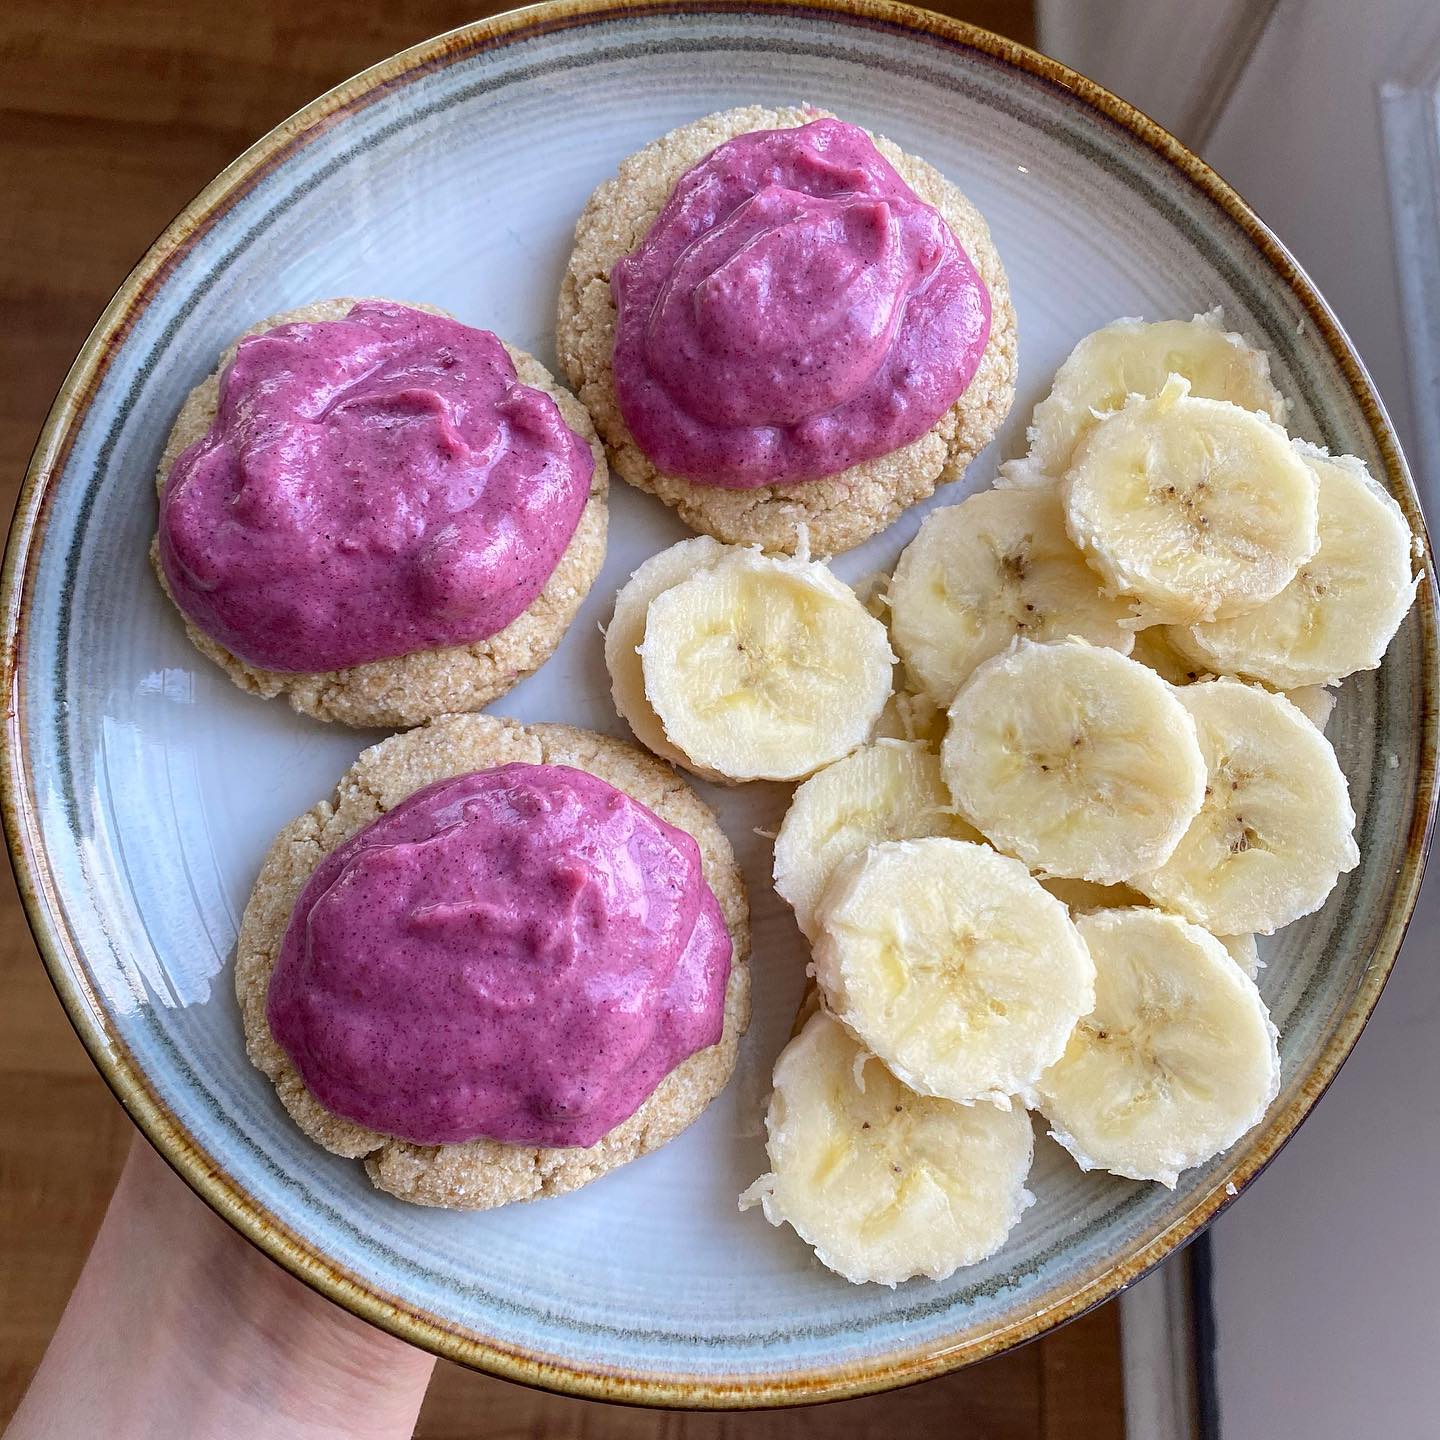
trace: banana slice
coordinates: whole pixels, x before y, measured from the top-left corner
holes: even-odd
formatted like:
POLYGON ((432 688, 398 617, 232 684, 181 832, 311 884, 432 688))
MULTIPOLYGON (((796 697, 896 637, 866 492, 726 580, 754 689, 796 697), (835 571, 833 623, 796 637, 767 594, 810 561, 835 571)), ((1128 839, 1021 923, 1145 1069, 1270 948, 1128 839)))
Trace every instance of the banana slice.
POLYGON ((876 726, 875 737, 921 742, 937 748, 944 736, 946 725, 946 711, 929 697, 898 688, 887 703, 876 726))
POLYGON ((1181 648, 1189 633, 1187 628, 1158 625, 1137 632, 1131 658, 1153 670, 1171 685, 1186 685, 1212 675, 1212 671, 1195 656, 1181 648))
POLYGON ((814 940, 814 907, 832 873, 843 860, 879 841, 944 835, 980 842, 981 836, 955 812, 942 778, 938 756, 922 744, 882 740, 826 767, 798 787, 779 831, 774 850, 774 881, 777 892, 792 906, 802 933, 814 940))
POLYGON ((1269 933, 1322 906, 1341 873, 1354 869, 1359 857, 1353 834, 1355 819, 1344 777, 1330 743, 1288 700, 1255 686, 1223 679, 1180 688, 1174 692, 1194 719, 1207 769, 1204 805, 1167 862, 1132 882, 1153 900, 1218 934, 1269 933))
MULTIPOLYGON (((1156 626, 1137 632, 1131 658, 1154 670, 1171 685, 1184 685, 1218 677, 1212 664, 1197 652, 1188 627, 1156 626)), ((1335 706, 1336 698, 1332 690, 1320 685, 1314 685, 1281 692, 1323 733, 1335 706)))
POLYGON ((1033 1134, 1027 1113, 984 1105, 966 1106, 909 1092, 826 1012, 818 1011, 781 1053, 774 1070, 774 1090, 766 1116, 770 1171, 739 1197, 742 1211, 759 1203, 771 1225, 790 1224, 824 1265, 853 1282, 893 1285, 919 1275, 939 1280, 996 1252, 1034 1199, 1024 1187, 1033 1159, 1033 1134))
POLYGON ((1336 704, 1336 697, 1333 691, 1325 686, 1315 685, 1281 692, 1321 733, 1325 731, 1336 704))
POLYGON ((1064 903, 1073 915, 1101 909, 1121 908, 1150 904, 1147 898, 1127 884, 1103 884, 1081 879, 1058 877, 1036 876, 1046 890, 1064 903))
POLYGON ((1222 313, 1217 309, 1188 321, 1170 320, 1147 324, 1135 319, 1121 319, 1083 338, 1057 372, 1050 395, 1037 406, 1029 432, 1030 452, 1023 463, 1028 469, 1059 478, 1068 469, 1077 446, 1104 414, 1119 409, 1130 395, 1157 396, 1171 374, 1184 376, 1196 396, 1234 403, 1245 410, 1263 412, 1280 425, 1285 423, 1288 407, 1270 379, 1268 356, 1224 328, 1222 313))
POLYGON ((1278 596, 1318 550, 1316 479, 1280 426, 1267 417, 1225 402, 1193 397, 1184 378, 1174 374, 1154 399, 1135 398, 1096 425, 1075 455, 1061 488, 1069 533, 1113 593, 1136 597, 1145 623, 1194 623, 1241 614, 1278 596))
POLYGON ((658 756, 676 764, 686 764, 685 758, 669 741, 646 696, 642 665, 638 651, 644 639, 647 612, 652 601, 670 588, 708 569, 728 553, 728 548, 706 535, 679 542, 642 563, 617 594, 613 616, 605 632, 604 655, 612 686, 612 697, 618 713, 629 724, 636 738, 658 756))
POLYGON ((1264 962, 1260 961, 1256 938, 1253 934, 1214 936, 1246 976, 1253 981, 1264 966, 1264 962))
POLYGON ((819 989, 812 976, 807 976, 806 987, 789 1034, 789 1040, 795 1039, 814 1015, 822 1010, 822 1003, 819 989))
POLYGON ((857 598, 868 613, 883 622, 887 619, 888 602, 889 576, 883 571, 872 571, 853 583, 851 587, 857 598))
POLYGON ((946 781, 961 813, 999 848, 1019 856, 1031 869, 1113 885, 1165 862, 1200 809, 1206 772, 1192 721, 1173 688, 1148 669, 1111 650, 1078 643, 1046 645, 1023 641, 1010 651, 983 664, 962 687, 951 708, 941 761, 946 781))
POLYGON ((1045 1072, 1037 1087, 1038 1106, 1052 1126, 1052 1133, 1085 1170, 1103 1169, 1120 1176, 1174 1185, 1180 1173, 1224 1151, 1258 1122, 1279 1090, 1278 1036, 1256 988, 1212 935, 1176 916, 1143 908, 1103 911, 1081 917, 1076 925, 1095 959, 1097 995, 1095 1009, 1079 1023, 1061 1060, 1045 1072))
POLYGON ((898 561, 889 592, 892 639, 914 687, 945 707, 976 666, 1007 648, 1017 636, 1046 641, 1074 636, 1127 653, 1133 644, 1131 603, 1104 595, 1099 579, 1070 540, 1056 489, 986 490, 928 516, 898 561))
MULTIPOLYGON (((1037 877, 1044 888, 1065 904, 1073 918, 1100 910, 1150 906, 1152 902, 1143 894, 1129 885, 1101 885, 1091 881, 1056 877, 1037 877)), ((1215 936, 1248 978, 1254 979, 1263 964, 1259 959, 1255 936, 1247 935, 1215 936)))
POLYGON ((813 971, 827 1006, 903 1082, 920 1093, 962 1102, 985 1101, 1004 1107, 1062 1053, 1072 1028, 1093 1003, 1092 966, 1063 905, 1044 891, 1019 862, 980 845, 944 837, 878 843, 838 865, 816 908, 813 971))
POLYGON ((1284 690, 1335 683, 1354 672, 1376 668, 1414 600, 1418 581, 1411 568, 1413 536, 1397 503, 1371 478, 1363 462, 1351 456, 1332 457, 1312 447, 1297 444, 1297 450, 1317 478, 1319 548, 1275 598, 1245 614, 1192 626, 1182 646, 1215 673, 1250 677, 1284 690))
POLYGON ((693 768, 717 773, 730 781, 799 779, 838 759, 866 741, 889 696, 894 662, 884 625, 868 613, 854 593, 819 562, 768 556, 752 550, 732 550, 707 570, 664 591, 649 604, 640 652, 646 696, 669 741, 693 768))

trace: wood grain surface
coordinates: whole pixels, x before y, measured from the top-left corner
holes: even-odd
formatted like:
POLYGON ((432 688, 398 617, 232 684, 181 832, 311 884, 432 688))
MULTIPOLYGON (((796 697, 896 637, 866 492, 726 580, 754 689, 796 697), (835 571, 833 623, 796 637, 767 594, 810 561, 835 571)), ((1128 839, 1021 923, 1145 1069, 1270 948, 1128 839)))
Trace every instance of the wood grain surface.
MULTIPOLYGON (((490 11, 444 0, 225 0, 4 0, 0 13, 0 505, 8 514, 39 427, 65 371, 106 301, 151 240, 204 183, 260 134, 330 85, 395 51, 490 11)), ((939 1435, 990 1440, 1120 1440, 1123 1434, 1117 1312, 1112 1305, 1019 1352, 903 1392, 809 1410, 729 1416, 651 1413, 548 1396, 440 1364, 416 1432, 427 1440, 512 1440, 512 1436, 571 1440, 782 1440, 939 1435)), ((64 1305, 129 1143, 131 1128, 71 1032, 37 959, 7 871, 0 896, 0 1424, 13 1412, 64 1305)), ((1023 40, 1034 38, 1031 0, 958 0, 953 12, 1023 40)))

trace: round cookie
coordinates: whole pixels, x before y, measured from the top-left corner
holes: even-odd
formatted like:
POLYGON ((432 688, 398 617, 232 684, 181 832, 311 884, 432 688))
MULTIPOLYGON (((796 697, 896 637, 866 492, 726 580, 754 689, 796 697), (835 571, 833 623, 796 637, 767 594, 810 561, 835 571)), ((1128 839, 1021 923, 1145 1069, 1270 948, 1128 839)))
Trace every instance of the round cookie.
POLYGON ((386 740, 364 751, 341 779, 334 798, 317 805, 282 830, 264 861, 239 929, 235 981, 249 1057, 272 1081, 287 1111, 308 1136, 335 1154, 362 1159, 375 1186, 415 1204, 479 1210, 572 1190, 669 1141, 698 1117, 728 1081, 750 1013, 749 914, 744 884, 728 841, 711 811, 670 768, 626 742, 557 723, 529 726, 491 716, 456 714, 386 740), (419 1145, 364 1128, 329 1111, 307 1090, 293 1064, 271 1034, 265 1012, 270 979, 293 908, 310 874, 324 856, 417 790, 451 776, 517 762, 566 765, 589 772, 622 790, 698 841, 704 872, 733 939, 734 961, 726 993, 722 1039, 678 1064, 633 1114, 589 1148, 533 1148, 481 1139, 461 1144, 419 1145))
POLYGON ((989 288, 992 306, 991 332, 980 364, 966 391, 927 433, 902 448, 828 477, 802 483, 741 490, 702 485, 659 473, 631 437, 616 403, 611 364, 616 316, 609 281, 611 267, 643 239, 681 176, 723 142, 752 131, 801 126, 828 114, 814 109, 751 106, 711 115, 674 130, 623 161, 617 175, 594 191, 577 224, 575 244, 562 284, 557 317, 557 347, 562 366, 592 416, 621 478, 670 504, 690 527, 729 543, 759 543, 767 549, 795 552, 805 530, 813 554, 826 555, 849 550, 886 527, 909 507, 929 497, 939 484, 956 479, 994 435, 1011 407, 1017 364, 1016 322, 1007 278, 983 217, 957 188, 926 161, 907 155, 884 137, 871 136, 880 152, 919 197, 940 212, 989 288))
MULTIPOLYGON (((284 693, 297 712, 358 727, 407 727, 442 714, 479 710, 548 660, 569 626, 604 563, 606 545, 608 476, 604 453, 587 410, 531 355, 505 344, 520 382, 548 394, 556 403, 567 425, 589 443, 595 462, 588 499, 570 542, 538 596, 524 612, 495 634, 471 643, 420 651, 325 673, 292 673, 264 669, 244 662, 183 617, 188 637, 199 651, 218 664, 240 688, 268 699, 284 693)), ((240 340, 284 324, 342 320, 357 299, 339 298, 317 302, 278 314, 253 325, 224 351, 214 372, 190 392, 169 435, 157 472, 157 492, 163 497, 171 468, 178 455, 207 432, 216 415, 220 377, 234 356, 240 340)), ((158 560, 158 543, 151 543, 151 561, 162 586, 173 601, 158 560)), ((417 303, 412 308, 446 316, 438 307, 417 303)))

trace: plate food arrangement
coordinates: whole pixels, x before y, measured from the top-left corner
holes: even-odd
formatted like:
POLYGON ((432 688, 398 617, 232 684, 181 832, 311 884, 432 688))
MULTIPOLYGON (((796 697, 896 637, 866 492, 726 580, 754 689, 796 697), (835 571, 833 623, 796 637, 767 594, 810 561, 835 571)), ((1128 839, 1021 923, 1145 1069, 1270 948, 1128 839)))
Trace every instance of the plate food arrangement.
POLYGON ((804 10, 537 7, 421 46, 330 94, 239 160, 158 243, 105 316, 42 437, 6 560, 11 711, 7 811, 12 854, 50 970, 84 1040, 142 1128, 219 1211, 304 1279, 405 1338, 510 1377, 619 1400, 727 1405, 827 1399, 921 1378, 1029 1338, 1121 1288, 1205 1222, 1270 1159, 1329 1082, 1375 1002, 1412 906, 1435 796, 1434 604, 1423 523, 1378 401, 1320 298, 1224 184, 1120 102, 1028 51, 919 11, 850 4, 804 10), (590 100, 584 124, 552 105, 562 79, 590 100))

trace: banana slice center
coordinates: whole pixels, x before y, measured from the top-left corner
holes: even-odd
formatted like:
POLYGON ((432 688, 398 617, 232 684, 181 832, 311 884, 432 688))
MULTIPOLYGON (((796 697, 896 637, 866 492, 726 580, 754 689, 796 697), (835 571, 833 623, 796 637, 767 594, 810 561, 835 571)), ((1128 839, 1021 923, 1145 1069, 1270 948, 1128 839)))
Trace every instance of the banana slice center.
POLYGON ((1188 542, 1208 553, 1214 548, 1211 505, 1213 500, 1211 479, 1216 463, 1214 452, 1207 443, 1203 454, 1197 463, 1197 472, 1190 479, 1176 479, 1168 466, 1157 473, 1151 470, 1149 456, 1137 463, 1139 475, 1146 485, 1150 502, 1164 507, 1167 517, 1172 521, 1178 520, 1186 529, 1188 542))
POLYGON ((1212 812, 1213 820, 1219 829, 1223 851, 1232 859, 1253 850, 1263 851, 1270 849, 1258 827, 1261 817, 1246 813, 1245 793, 1259 777, 1234 759, 1222 756, 1206 785, 1204 807, 1212 812))
POLYGON ((1088 1018, 1079 1022, 1084 1037, 1118 1069, 1123 1078, 1107 1108, 1114 1121, 1153 1109, 1157 1103, 1170 1102, 1179 1091, 1201 1098, 1214 1090, 1192 1066, 1186 1064, 1182 1053, 1169 1049, 1167 1032, 1175 1019, 1169 1010, 1154 1006, 1141 1006, 1128 1026, 1105 1026, 1088 1018))
POLYGON ((899 1086, 878 1073, 879 1062, 872 1058, 865 1060, 860 1080, 870 1082, 850 1093, 850 1123, 838 1129, 816 1156, 806 1178, 817 1190, 835 1192, 858 1186, 868 1213, 860 1226, 880 1229, 898 1207, 906 1205, 918 1183, 928 1183, 947 1193, 953 1185, 945 1170, 951 1161, 943 1146, 935 1146, 924 1116, 899 1096, 899 1086))
POLYGON ((682 652, 681 664, 698 675, 710 672, 720 682, 695 706, 699 715, 711 716, 758 701, 773 714, 794 719, 797 699, 817 702, 825 689, 844 683, 845 673, 833 648, 826 645, 822 636, 824 606, 791 586, 779 595, 773 585, 757 596, 749 586, 741 590, 737 614, 717 617, 682 652))
MULTIPOLYGON (((1030 749, 1028 761, 1043 773, 1061 776, 1072 783, 1078 782, 1081 776, 1081 769, 1086 763, 1087 736, 1077 724, 1067 740, 1063 737, 1044 746, 1030 749)), ((1018 732, 1011 731, 1012 741, 1018 750, 1018 732)))
POLYGON ((1021 634, 1040 630, 1048 618, 1039 609, 1032 598, 1030 581, 1034 564, 1032 557, 1033 537, 1027 534, 1007 546, 991 545, 999 590, 999 600, 1016 631, 1021 634))

